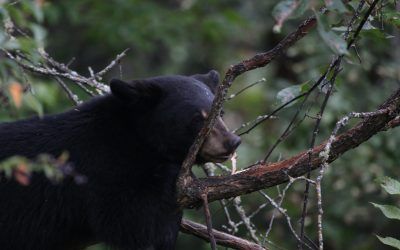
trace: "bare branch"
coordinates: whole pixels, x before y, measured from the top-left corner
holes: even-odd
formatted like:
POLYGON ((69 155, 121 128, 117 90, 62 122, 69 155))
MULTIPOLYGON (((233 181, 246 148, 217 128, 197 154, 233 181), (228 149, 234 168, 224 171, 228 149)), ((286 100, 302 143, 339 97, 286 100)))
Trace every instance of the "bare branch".
POLYGON ((400 116, 398 116, 395 118, 386 125, 388 126, 384 129, 386 130, 392 128, 396 128, 394 127, 400 126, 400 116))
MULTIPOLYGON (((198 186, 207 187, 208 193, 208 201, 213 201, 225 198, 235 197, 244 194, 253 192, 265 188, 274 186, 289 181, 288 175, 295 177, 300 176, 308 172, 308 150, 286 160, 270 164, 260 163, 230 176, 218 176, 198 179, 198 186)), ((366 118, 354 127, 346 132, 339 135, 334 138, 327 163, 332 162, 344 153, 356 147, 377 133, 388 129, 387 125, 398 116, 400 109, 400 88, 378 109, 385 109, 385 113, 378 113, 374 116, 366 118)), ((314 147, 311 151, 311 169, 313 170, 320 167, 324 159, 320 155, 326 145, 326 142, 314 147)), ((195 194, 188 192, 180 200, 181 207, 192 207, 199 204, 199 197, 195 194)))
POLYGON ((181 200, 188 196, 185 194, 191 194, 199 197, 202 192, 203 187, 201 185, 193 184, 193 177, 191 174, 191 168, 195 161, 198 152, 206 136, 208 135, 221 111, 225 99, 227 94, 227 90, 231 85, 236 77, 250 70, 261 67, 266 65, 279 55, 281 55, 284 51, 306 35, 310 29, 314 27, 316 23, 316 17, 310 17, 301 24, 295 31, 290 34, 271 50, 267 52, 258 54, 251 58, 230 67, 226 74, 224 79, 219 86, 209 115, 203 127, 190 148, 187 156, 182 165, 182 167, 178 181, 178 199, 182 203, 187 203, 181 200))
POLYGON ((203 204, 204 212, 206 220, 207 228, 207 230, 211 247, 212 250, 216 250, 216 243, 213 232, 211 215, 208 204, 207 195, 206 191, 205 193, 202 194, 203 204))
MULTIPOLYGON (((345 55, 340 55, 336 57, 335 61, 331 63, 331 65, 328 70, 328 72, 333 72, 333 74, 328 82, 329 83, 328 90, 326 94, 317 117, 313 131, 312 137, 310 145, 310 149, 308 153, 308 158, 309 170, 307 174, 307 178, 310 178, 311 174, 311 150, 315 145, 316 138, 319 132, 320 123, 329 99, 333 90, 336 78, 339 72, 342 59, 345 55)), ((319 175, 317 178, 317 192, 319 196, 318 203, 318 229, 319 249, 323 250, 322 225, 321 183, 325 164, 323 164, 319 175)), ((348 41, 347 48, 348 49, 352 46, 359 33, 361 29, 364 25, 369 16, 379 0, 375 0, 371 5, 358 26, 356 31, 352 38, 348 41)), ((304 198, 303 204, 302 213, 300 224, 301 229, 300 230, 301 239, 303 240, 304 234, 304 226, 305 218, 307 214, 307 210, 309 187, 310 187, 308 181, 305 185, 304 198)), ((347 29, 344 35, 344 39, 347 40, 352 29, 353 25, 359 16, 366 1, 361 0, 352 18, 348 24, 347 29)), ((302 250, 301 242, 299 242, 298 248, 302 250)))
POLYGON ((126 56, 126 52, 130 50, 128 49, 130 48, 124 50, 124 51, 117 55, 115 59, 107 66, 102 70, 94 75, 94 77, 100 80, 102 80, 102 76, 111 70, 114 66, 118 64, 122 58, 126 56))
MULTIPOLYGON (((215 238, 217 244, 223 246, 232 248, 240 250, 261 250, 265 249, 256 244, 238 237, 213 229, 212 232, 215 238)), ((194 235, 207 241, 210 241, 208 232, 207 227, 201 224, 197 223, 184 219, 183 219, 181 223, 181 231, 188 234, 194 235)))
POLYGON ((264 78, 261 79, 255 82, 248 85, 237 92, 235 94, 231 94, 226 100, 228 101, 234 98, 245 91, 261 83, 265 83, 266 81, 266 79, 264 78))
POLYGON ((256 235, 256 231, 252 225, 252 224, 249 217, 247 216, 245 211, 241 204, 241 198, 239 197, 235 197, 233 201, 233 204, 236 210, 236 211, 241 219, 250 235, 250 236, 255 242, 259 244, 261 243, 257 236, 256 235))
POLYGON ((58 71, 55 69, 48 69, 40 66, 36 66, 28 64, 25 63, 23 59, 19 56, 17 55, 15 56, 10 52, 6 50, 2 49, 6 56, 10 59, 14 61, 20 66, 25 69, 31 72, 49 76, 54 77, 60 77, 79 83, 88 85, 97 89, 104 92, 109 92, 109 88, 108 86, 93 80, 91 80, 88 78, 83 77, 76 73, 77 72, 73 73, 68 72, 68 73, 58 71))

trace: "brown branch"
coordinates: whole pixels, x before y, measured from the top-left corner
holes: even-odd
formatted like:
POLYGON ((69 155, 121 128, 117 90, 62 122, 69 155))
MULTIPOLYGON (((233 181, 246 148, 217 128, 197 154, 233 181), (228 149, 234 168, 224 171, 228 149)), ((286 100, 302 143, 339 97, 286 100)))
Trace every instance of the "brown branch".
POLYGON ((286 37, 268 52, 258 54, 253 57, 230 67, 227 72, 223 81, 219 86, 209 115, 203 127, 190 148, 187 156, 183 163, 177 185, 178 189, 178 200, 182 203, 187 203, 181 200, 188 196, 187 195, 200 197, 204 187, 195 183, 193 176, 191 173, 191 168, 195 161, 198 152, 207 135, 208 135, 221 111, 228 89, 234 81, 236 77, 248 71, 265 66, 269 63, 276 57, 280 55, 288 48, 293 45, 307 34, 309 30, 315 26, 316 22, 316 18, 314 16, 307 19, 293 32, 286 37))
POLYGON ((212 250, 216 250, 216 241, 213 232, 212 221, 208 203, 207 192, 204 192, 201 197, 202 197, 203 203, 204 212, 206 220, 207 229, 208 237, 209 235, 209 240, 211 247, 212 250))
POLYGON ((129 47, 122 52, 116 56, 116 58, 112 61, 102 70, 94 75, 94 77, 100 80, 102 80, 103 75, 104 75, 112 69, 115 65, 119 64, 119 63, 123 57, 125 57, 127 52, 129 51, 129 47))
POLYGON ((392 120, 389 122, 388 122, 387 126, 382 130, 386 130, 394 128, 398 126, 400 126, 400 116, 398 116, 392 120))
MULTIPOLYGON (((233 175, 227 176, 217 176, 198 179, 194 184, 201 187, 207 187, 208 193, 208 202, 233 197, 274 186, 289 181, 289 176, 294 177, 300 176, 308 172, 308 152, 304 151, 286 160, 269 164, 260 163, 252 167, 233 175)), ((337 136, 332 143, 329 157, 327 163, 332 162, 344 153, 356 147, 367 140, 378 132, 389 129, 388 124, 393 121, 397 122, 396 118, 400 112, 400 88, 378 109, 386 109, 388 112, 380 113, 376 116, 370 117, 365 119, 351 129, 337 136)), ((326 142, 325 142, 311 149, 311 169, 313 170, 319 167, 324 160, 320 153, 324 150, 326 142)), ((179 199, 181 207, 190 207, 197 206, 201 201, 197 195, 192 193, 187 193, 179 199)))
MULTIPOLYGON (((229 247, 234 249, 243 250, 264 250, 261 246, 251 242, 235 236, 213 229, 213 234, 215 238, 217 244, 222 246, 229 247)), ((181 226, 181 232, 188 234, 194 235, 207 241, 210 241, 208 232, 207 227, 201 224, 190 221, 191 220, 182 219, 181 226)))

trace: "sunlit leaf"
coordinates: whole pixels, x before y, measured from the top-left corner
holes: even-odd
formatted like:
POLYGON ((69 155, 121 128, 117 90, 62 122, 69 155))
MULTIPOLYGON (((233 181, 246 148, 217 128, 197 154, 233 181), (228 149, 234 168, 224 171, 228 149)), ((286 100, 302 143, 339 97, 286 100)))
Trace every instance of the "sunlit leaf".
POLYGON ((389 194, 400 194, 400 182, 392 178, 388 177, 382 177, 384 178, 380 179, 381 185, 389 194))
POLYGON ((380 209, 382 212, 387 218, 400 220, 400 208, 396 207, 397 206, 387 205, 382 205, 374 203, 372 203, 375 207, 380 209))
POLYGON ((400 249, 400 241, 394 238, 390 237, 381 237, 377 235, 376 236, 383 244, 394 247, 395 248, 400 249))

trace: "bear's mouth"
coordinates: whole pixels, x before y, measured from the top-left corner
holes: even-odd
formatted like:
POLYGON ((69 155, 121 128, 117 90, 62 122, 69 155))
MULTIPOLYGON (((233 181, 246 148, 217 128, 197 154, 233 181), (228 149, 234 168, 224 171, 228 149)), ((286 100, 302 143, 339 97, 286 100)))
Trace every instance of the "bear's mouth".
POLYGON ((218 160, 226 161, 227 160, 232 156, 230 155, 222 155, 224 156, 219 156, 213 157, 213 159, 218 160))
POLYGON ((200 157, 202 158, 206 161, 209 162, 220 163, 224 162, 229 159, 231 158, 232 154, 227 154, 215 155, 211 155, 207 154, 200 157))

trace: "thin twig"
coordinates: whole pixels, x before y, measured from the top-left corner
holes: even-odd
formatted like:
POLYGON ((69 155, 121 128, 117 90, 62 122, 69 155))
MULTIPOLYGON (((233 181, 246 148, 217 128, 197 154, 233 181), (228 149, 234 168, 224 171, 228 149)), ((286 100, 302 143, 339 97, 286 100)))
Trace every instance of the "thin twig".
MULTIPOLYGON (((195 161, 196 156, 207 135, 208 135, 214 125, 216 119, 221 112, 223 104, 227 94, 227 90, 231 85, 237 76, 256 68, 262 67, 268 64, 276 57, 282 54, 284 51, 306 35, 310 29, 314 27, 316 23, 316 18, 313 16, 304 21, 296 30, 290 34, 271 50, 264 53, 258 54, 251 58, 235 65, 231 66, 227 72, 223 81, 219 86, 214 100, 212 106, 211 111, 201 130, 190 148, 186 158, 183 163, 179 176, 177 186, 178 184, 178 199, 180 200, 185 197, 185 189, 196 181, 191 174, 191 168, 195 161)), ((192 185, 192 190, 199 195, 201 192, 200 188, 195 191, 194 186, 192 185)))
MULTIPOLYGON (((218 245, 240 250, 264 250, 264 248, 256 244, 241 238, 228 234, 213 229, 213 234, 218 245)), ((183 219, 181 223, 181 231, 185 233, 191 234, 201 238, 207 241, 210 241, 209 234, 206 226, 184 219, 183 219)))
POLYGON ((126 54, 129 50, 129 47, 122 52, 116 56, 116 58, 112 61, 102 70, 94 75, 95 76, 90 79, 98 78, 96 79, 102 80, 102 76, 106 74, 108 72, 118 63, 119 63, 122 58, 126 56, 126 54))
MULTIPOLYGON (((309 164, 307 151, 297 154, 281 161, 268 164, 260 163, 231 175, 218 176, 196 179, 196 185, 207 188, 208 194, 208 201, 212 201, 234 197, 281 184, 289 180, 288 175, 296 177, 306 174, 309 170, 309 164)), ((368 140, 373 136, 387 129, 388 123, 394 120, 400 114, 400 89, 397 89, 378 109, 388 109, 390 112, 374 117, 367 118, 357 124, 347 131, 335 137, 333 142, 332 147, 328 161, 330 163, 338 159, 341 155, 358 146, 368 140)), ((324 148, 327 142, 323 142, 313 148, 312 159, 312 169, 318 169, 323 160, 320 154, 324 148)), ((186 193, 184 198, 179 200, 181 207, 191 207, 198 206, 201 201, 196 193, 186 193)))
POLYGON ((216 241, 213 232, 212 222, 211 218, 211 214, 209 208, 207 197, 207 192, 204 192, 202 195, 204 212, 206 220, 207 229, 211 247, 212 250, 216 250, 216 241))
POLYGON ((260 83, 265 83, 267 79, 263 78, 262 79, 255 82, 251 84, 250 84, 237 92, 234 94, 232 94, 225 100, 228 101, 236 97, 240 94, 252 87, 255 86, 260 83))
MULTIPOLYGON (((251 121, 247 122, 246 122, 242 124, 237 128, 233 130, 232 129, 232 133, 235 133, 241 129, 242 129, 252 124, 258 123, 260 121, 264 121, 268 119, 278 119, 278 117, 277 116, 273 116, 269 114, 267 115, 261 115, 259 116, 255 119, 251 121)), ((243 133, 239 134, 242 135, 242 134, 243 133)))
MULTIPOLYGON (((341 61, 344 55, 339 55, 334 61, 329 68, 329 71, 333 71, 333 75, 329 81, 330 85, 328 90, 325 96, 323 103, 319 112, 317 118, 314 128, 310 145, 308 153, 308 159, 309 171, 307 174, 307 178, 310 178, 311 170, 312 148, 314 148, 317 135, 318 135, 320 123, 325 109, 330 96, 333 90, 333 88, 337 74, 339 73, 341 61)), ((307 214, 307 210, 309 187, 309 183, 306 183, 304 194, 302 213, 300 224, 300 234, 302 241, 304 236, 304 224, 305 218, 307 214)), ((353 44, 365 22, 368 18, 376 4, 380 0, 376 0, 371 6, 358 26, 356 31, 352 38, 349 41, 347 45, 348 50, 353 44)), ((348 25, 344 37, 347 41, 351 30, 354 23, 359 16, 364 5, 366 1, 360 1, 358 7, 348 25)), ((323 250, 322 223, 322 207, 318 211, 318 220, 319 228, 318 226, 319 244, 319 249, 323 250)), ((301 240, 298 245, 298 249, 302 249, 301 240)), ((320 173, 324 173, 322 169, 320 173)), ((322 180, 322 177, 319 178, 322 180)), ((321 202, 320 200, 317 202, 321 202)))
POLYGON ((235 209, 245 226, 249 233, 251 238, 258 244, 262 244, 256 235, 256 231, 251 224, 250 218, 247 216, 245 211, 241 205, 241 201, 240 196, 236 197, 235 196, 233 204, 235 209))
POLYGON ((86 84, 100 91, 109 92, 109 87, 105 85, 81 76, 79 74, 60 72, 54 69, 47 69, 43 67, 26 64, 23 61, 19 56, 15 56, 10 52, 4 49, 2 49, 2 50, 8 58, 14 61, 19 65, 24 68, 34 73, 42 74, 45 75, 55 77, 55 76, 65 78, 74 82, 78 82, 84 84, 86 84))

